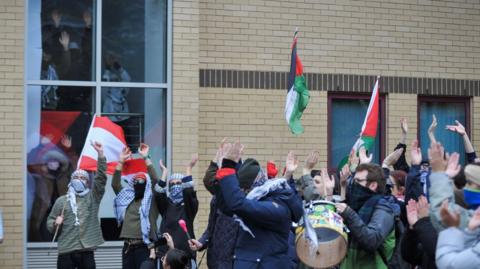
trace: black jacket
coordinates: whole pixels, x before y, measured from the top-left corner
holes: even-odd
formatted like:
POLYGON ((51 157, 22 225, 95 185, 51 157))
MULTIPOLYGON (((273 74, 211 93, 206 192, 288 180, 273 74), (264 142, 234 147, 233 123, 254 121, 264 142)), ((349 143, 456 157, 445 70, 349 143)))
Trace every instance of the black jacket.
POLYGON ((429 216, 418 220, 413 227, 413 229, 408 229, 403 238, 401 244, 401 248, 402 256, 406 261, 415 266, 419 266, 423 269, 432 269, 437 268, 435 264, 435 254, 438 234, 432 225, 429 216))
MULTIPOLYGON (((182 230, 178 223, 178 220, 183 219, 186 223, 189 234, 192 238, 195 238, 193 225, 194 219, 198 210, 198 202, 195 190, 191 187, 183 189, 183 202, 179 204, 174 204, 167 196, 165 192, 161 193, 155 191, 155 197, 158 207, 159 212, 162 216, 162 220, 160 228, 160 234, 169 233, 173 239, 175 248, 182 250, 189 254, 191 259, 195 259, 196 253, 189 248, 187 234, 182 230)), ((160 253, 164 254, 167 250, 167 246, 162 246, 160 249, 160 253)))

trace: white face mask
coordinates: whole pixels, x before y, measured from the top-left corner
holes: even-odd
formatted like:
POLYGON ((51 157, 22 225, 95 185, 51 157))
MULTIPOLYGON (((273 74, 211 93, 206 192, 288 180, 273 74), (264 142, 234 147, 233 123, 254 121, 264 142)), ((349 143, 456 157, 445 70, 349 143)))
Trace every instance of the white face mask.
POLYGON ((47 166, 49 170, 51 170, 55 171, 59 168, 60 164, 58 161, 49 161, 48 163, 47 161, 47 166))
POLYGON ((84 191, 85 191, 86 187, 86 183, 82 180, 78 179, 72 179, 70 183, 73 188, 76 191, 74 192, 80 193, 84 191))

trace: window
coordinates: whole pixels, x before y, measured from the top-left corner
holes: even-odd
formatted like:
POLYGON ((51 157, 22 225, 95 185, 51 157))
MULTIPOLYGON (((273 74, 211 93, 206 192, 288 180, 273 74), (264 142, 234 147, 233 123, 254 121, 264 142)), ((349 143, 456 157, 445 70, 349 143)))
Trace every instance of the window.
POLYGON ((455 120, 458 120, 466 129, 468 134, 470 135, 470 126, 469 119, 470 115, 469 98, 441 97, 422 97, 424 96, 418 98, 418 128, 419 132, 418 136, 419 142, 421 146, 423 159, 426 159, 428 155, 428 149, 430 145, 430 141, 428 135, 428 130, 432 120, 432 115, 435 115, 437 120, 437 127, 435 133, 436 138, 445 148, 446 152, 456 152, 460 153, 460 159, 461 163, 465 164, 465 152, 463 140, 458 134, 449 131, 444 128, 447 125, 455 124, 455 120))
MULTIPOLYGON (((328 99, 328 165, 331 170, 336 170, 342 159, 349 154, 352 147, 356 141, 360 132, 370 100, 370 95, 347 95, 346 94, 329 94, 328 99)), ((384 122, 385 116, 385 100, 383 96, 380 96, 380 118, 375 141, 374 147, 371 153, 373 153, 373 162, 379 163, 384 158, 384 140, 385 126, 384 122)))
MULTIPOLYGON (((168 101, 171 87, 169 54, 171 43, 171 0, 142 0, 133 2, 128 0, 40 0, 28 0, 27 6, 26 73, 25 90, 27 102, 26 147, 27 170, 26 187, 27 200, 26 221, 28 242, 51 242, 53 236, 46 229, 46 219, 56 199, 66 192, 71 173, 76 167, 94 114, 106 116, 124 129, 128 145, 135 151, 141 141, 150 144, 152 161, 157 167, 160 159, 168 161, 169 144, 167 135, 170 129, 169 118, 170 105, 168 101)), ((105 195, 100 206, 100 216, 103 233, 105 240, 118 240, 119 229, 113 215, 113 193, 109 178, 105 195)))

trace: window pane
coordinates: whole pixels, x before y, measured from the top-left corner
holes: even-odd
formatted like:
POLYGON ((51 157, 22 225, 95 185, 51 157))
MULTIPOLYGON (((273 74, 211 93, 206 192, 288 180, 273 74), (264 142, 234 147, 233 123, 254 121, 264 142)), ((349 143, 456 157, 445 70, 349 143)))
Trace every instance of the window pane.
POLYGON ((48 0, 36 1, 38 0, 30 0, 28 4, 29 11, 28 12, 28 63, 27 78, 33 80, 93 80, 94 68, 94 52, 95 44, 94 34, 95 25, 93 1, 48 0))
POLYGON ((462 125, 466 126, 465 103, 461 102, 457 103, 435 102, 427 102, 421 102, 420 107, 420 141, 422 150, 423 158, 426 159, 428 155, 428 149, 430 145, 430 141, 428 135, 428 129, 432 121, 432 115, 434 114, 437 119, 437 127, 435 133, 436 138, 445 148, 446 152, 456 152, 460 153, 460 159, 462 163, 465 163, 465 151, 462 138, 457 134, 449 131, 444 128, 447 125, 455 124, 455 120, 458 120, 462 125))
MULTIPOLYGON (((333 168, 337 168, 343 158, 349 154, 352 147, 358 138, 369 104, 369 99, 332 99, 331 116, 330 114, 331 126, 330 150, 329 152, 330 164, 333 168)), ((373 162, 379 163, 381 151, 380 135, 380 120, 379 122, 374 147, 371 152, 373 153, 373 162)))
POLYGON ((70 179, 71 172, 75 169, 77 161, 83 147, 93 114, 91 101, 94 96, 94 88, 70 87, 64 89, 68 94, 70 99, 75 101, 73 106, 69 107, 59 104, 61 99, 56 99, 53 94, 57 89, 51 86, 29 86, 27 90, 27 205, 28 242, 47 242, 52 240, 52 235, 47 231, 45 222, 53 204, 58 197, 66 193, 67 185, 70 179), (86 93, 90 96, 88 102, 78 101, 85 97, 86 93), (65 135, 71 138, 71 143, 61 138, 65 135))
MULTIPOLYGON (((119 125, 123 128, 127 143, 134 153, 137 151, 139 145, 142 141, 150 146, 150 154, 154 165, 157 171, 161 171, 158 164, 160 159, 166 160, 166 129, 167 125, 166 106, 166 89, 152 89, 126 88, 110 87, 102 89, 102 116, 108 116, 115 123, 119 125)), ((120 231, 116 224, 112 208, 115 195, 111 187, 111 177, 109 177, 106 192, 101 203, 99 215, 102 220, 103 235, 106 240, 118 240, 119 233, 120 231)))
POLYGON ((139 82, 162 83, 166 82, 167 21, 167 0, 141 0, 137 1, 123 0, 104 0, 102 8, 103 12, 102 17, 102 80, 106 81, 139 82))

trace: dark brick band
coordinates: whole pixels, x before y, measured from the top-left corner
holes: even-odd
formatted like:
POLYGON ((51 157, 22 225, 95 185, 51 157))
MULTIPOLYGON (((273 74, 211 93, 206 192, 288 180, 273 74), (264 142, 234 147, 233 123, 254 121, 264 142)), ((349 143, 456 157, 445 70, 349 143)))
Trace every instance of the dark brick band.
MULTIPOLYGON (((407 93, 423 95, 456 96, 480 96, 480 85, 479 80, 467 80, 438 78, 398 77, 386 76, 381 78, 380 83, 380 91, 386 93, 407 93)), ((199 76, 200 87, 231 88, 262 89, 273 89, 286 90, 288 72, 247 71, 237 70, 224 70, 200 69, 199 76)), ((316 91, 361 92, 369 92, 373 87, 375 76, 344 74, 332 74, 306 73, 305 76, 309 90, 316 91)))

